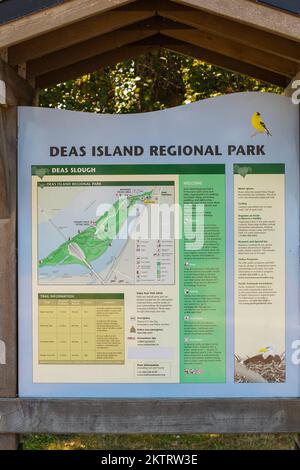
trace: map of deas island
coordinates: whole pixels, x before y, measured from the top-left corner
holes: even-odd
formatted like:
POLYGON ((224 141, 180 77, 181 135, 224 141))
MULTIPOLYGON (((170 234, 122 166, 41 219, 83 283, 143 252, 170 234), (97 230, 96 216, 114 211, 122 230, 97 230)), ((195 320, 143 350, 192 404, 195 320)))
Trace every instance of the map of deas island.
POLYGON ((142 225, 151 220, 150 212, 154 206, 172 207, 174 203, 174 183, 170 181, 164 182, 94 182, 74 182, 38 183, 38 280, 40 285, 141 284, 174 284, 174 237, 172 232, 169 238, 155 238, 139 234, 142 225))

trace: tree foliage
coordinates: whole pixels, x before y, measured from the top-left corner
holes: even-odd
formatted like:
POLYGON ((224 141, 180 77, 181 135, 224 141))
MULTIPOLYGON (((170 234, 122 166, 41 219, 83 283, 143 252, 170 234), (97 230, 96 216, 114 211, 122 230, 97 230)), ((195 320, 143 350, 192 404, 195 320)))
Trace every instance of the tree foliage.
POLYGON ((230 72, 220 68, 195 59, 163 50, 143 55, 135 59, 125 61, 114 66, 105 68, 72 81, 65 82, 44 90, 40 94, 40 106, 100 113, 130 113, 145 112, 163 109, 219 95, 243 91, 266 91, 278 93, 282 92, 281 88, 238 74, 230 72))

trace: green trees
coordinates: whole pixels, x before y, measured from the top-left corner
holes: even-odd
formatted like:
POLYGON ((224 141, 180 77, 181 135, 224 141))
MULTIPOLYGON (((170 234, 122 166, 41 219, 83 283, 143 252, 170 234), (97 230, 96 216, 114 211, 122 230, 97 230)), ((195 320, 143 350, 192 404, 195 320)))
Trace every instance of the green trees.
POLYGON ((141 56, 134 60, 128 60, 111 67, 84 76, 76 80, 66 82, 40 92, 40 105, 46 107, 57 107, 63 109, 102 113, 132 113, 152 111, 180 105, 218 95, 242 91, 270 91, 279 93, 283 91, 279 88, 245 76, 233 73, 198 60, 163 50, 141 56))

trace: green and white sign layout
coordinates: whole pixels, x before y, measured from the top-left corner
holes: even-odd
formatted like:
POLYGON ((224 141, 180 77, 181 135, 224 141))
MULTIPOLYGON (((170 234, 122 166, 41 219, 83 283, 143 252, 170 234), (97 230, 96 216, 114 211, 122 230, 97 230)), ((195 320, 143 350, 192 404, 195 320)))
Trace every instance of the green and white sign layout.
POLYGON ((34 108, 19 108, 19 379, 21 396, 120 397, 299 396, 300 331, 298 289, 299 274, 298 259, 299 170, 298 108, 287 98, 271 94, 243 93, 209 100, 169 110, 139 115, 100 115, 34 108))

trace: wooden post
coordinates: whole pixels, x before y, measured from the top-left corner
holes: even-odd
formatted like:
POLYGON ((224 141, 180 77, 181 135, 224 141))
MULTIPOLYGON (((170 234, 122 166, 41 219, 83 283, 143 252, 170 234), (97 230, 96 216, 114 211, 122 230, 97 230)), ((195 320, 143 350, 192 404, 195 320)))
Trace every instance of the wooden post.
POLYGON ((17 434, 3 434, 1 435, 0 436, 0 451, 3 450, 17 450, 19 445, 19 441, 18 436, 17 434))
MULTIPOLYGON (((17 397, 17 285, 16 232, 16 195, 17 189, 16 185, 17 163, 17 104, 32 104, 33 91, 26 81, 17 75, 15 71, 0 60, 0 79, 5 85, 5 99, 0 108, 0 397, 17 397)), ((17 449, 18 441, 17 434, 0 434, 0 449, 17 449)))
POLYGON ((292 97, 293 94, 296 90, 297 89, 293 87, 294 82, 300 80, 300 70, 296 75, 296 76, 292 78, 292 79, 289 83, 284 92, 285 96, 292 97))
MULTIPOLYGON (((17 393, 17 342, 16 338, 17 324, 17 310, 16 301, 17 297, 16 284, 16 163, 16 107, 0 108, 0 254, 0 331, 1 351, 2 351, 0 363, 0 397, 14 397, 17 393)), ((17 449, 17 435, 5 435, 0 435, 0 449, 17 449)))

